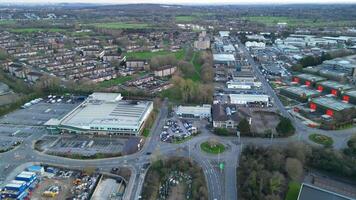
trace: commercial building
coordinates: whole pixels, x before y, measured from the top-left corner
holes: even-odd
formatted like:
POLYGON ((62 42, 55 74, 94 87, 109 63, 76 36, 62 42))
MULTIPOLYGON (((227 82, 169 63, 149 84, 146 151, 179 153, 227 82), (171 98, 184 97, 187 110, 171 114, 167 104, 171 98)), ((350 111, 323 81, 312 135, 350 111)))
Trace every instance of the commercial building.
POLYGON ((215 64, 220 64, 230 66, 236 66, 236 62, 235 58, 233 54, 213 54, 214 65, 215 64))
POLYGON ((321 188, 310 184, 303 183, 300 189, 297 200, 312 200, 316 199, 325 200, 351 200, 354 198, 350 198, 340 194, 324 189, 321 188))
POLYGON ((25 199, 28 194, 27 188, 28 189, 27 185, 25 181, 12 180, 11 182, 5 185, 0 194, 1 198, 4 199, 25 199))
POLYGON ((207 104, 205 104, 201 106, 178 106, 176 110, 176 114, 180 117, 189 118, 198 118, 202 119, 205 118, 210 119, 211 117, 211 105, 207 104))
POLYGON ((58 129, 66 132, 77 133, 105 134, 109 133, 113 134, 132 135, 138 136, 143 129, 146 121, 153 109, 153 103, 150 101, 138 101, 122 100, 121 93, 94 93, 73 110, 59 120, 53 119, 49 120, 45 125, 50 129, 58 129))
POLYGON ((245 112, 240 109, 238 109, 237 105, 231 104, 214 104, 212 107, 212 115, 213 127, 216 128, 237 128, 238 125, 241 120, 245 118, 250 118, 250 115, 246 112, 245 112))
POLYGON ((351 104, 340 101, 334 98, 328 97, 320 97, 316 98, 313 98, 309 104, 309 106, 312 111, 316 111, 326 115, 333 118, 338 121, 344 121, 344 122, 352 120, 355 116, 355 108, 356 107, 351 104))
POLYGON ((335 96, 339 96, 344 92, 348 90, 352 89, 352 87, 351 85, 343 84, 333 81, 325 81, 317 83, 317 90, 320 92, 331 94, 335 96))
POLYGON ((280 94, 296 100, 302 102, 306 102, 311 98, 316 97, 320 95, 320 92, 316 91, 317 90, 312 90, 305 87, 298 87, 293 86, 289 87, 285 87, 280 89, 280 94))
POLYGON ((249 90, 253 88, 260 88, 262 84, 261 82, 255 81, 239 81, 231 80, 227 82, 226 81, 227 88, 232 89, 247 89, 249 90))
POLYGON ((325 81, 326 79, 326 78, 314 75, 308 74, 300 74, 295 76, 294 76, 292 80, 293 82, 308 86, 309 87, 315 87, 317 82, 325 81))
POLYGON ((229 94, 230 102, 232 104, 247 104, 262 103, 268 106, 269 104, 269 96, 264 94, 229 94))

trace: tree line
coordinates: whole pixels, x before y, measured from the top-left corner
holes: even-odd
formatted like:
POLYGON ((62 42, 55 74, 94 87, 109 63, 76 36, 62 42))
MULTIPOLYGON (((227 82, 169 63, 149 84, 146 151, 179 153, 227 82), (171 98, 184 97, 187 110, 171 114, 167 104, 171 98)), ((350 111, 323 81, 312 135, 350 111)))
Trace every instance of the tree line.
POLYGON ((347 155, 342 152, 327 148, 312 147, 304 143, 295 142, 287 145, 283 148, 279 146, 261 147, 251 145, 246 147, 243 151, 240 160, 240 165, 237 170, 238 176, 238 187, 240 199, 275 200, 284 199, 286 195, 288 182, 302 182, 304 174, 306 170, 314 169, 322 171, 338 176, 351 179, 351 180, 356 178, 356 160, 347 155))

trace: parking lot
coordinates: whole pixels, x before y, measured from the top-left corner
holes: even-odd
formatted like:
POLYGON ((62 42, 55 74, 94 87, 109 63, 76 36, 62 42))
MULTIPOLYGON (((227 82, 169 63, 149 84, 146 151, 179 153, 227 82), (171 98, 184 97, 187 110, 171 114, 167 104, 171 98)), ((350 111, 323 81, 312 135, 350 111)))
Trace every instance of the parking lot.
POLYGON ((167 120, 164 127, 162 132, 160 135, 161 140, 165 142, 172 142, 182 140, 191 136, 196 133, 197 133, 197 127, 193 125, 193 122, 188 120, 180 119, 176 118, 172 118, 167 120))
POLYGON ((83 135, 81 136, 58 136, 58 138, 42 138, 47 141, 42 141, 39 148, 46 150, 47 153, 58 153, 62 154, 65 153, 69 153, 78 154, 86 156, 94 155, 99 153, 104 154, 119 154, 117 153, 126 154, 133 153, 133 151, 137 151, 137 146, 140 141, 140 138, 128 138, 103 136, 101 137, 87 136, 83 135))
POLYGON ((2 124, 0 127, 0 151, 6 151, 11 149, 19 143, 17 142, 21 142, 29 137, 34 134, 44 134, 45 130, 41 128, 37 127, 16 126, 14 126, 6 124, 2 124))
POLYGON ((47 103, 44 99, 43 101, 25 108, 19 109, 15 111, 0 118, 0 124, 23 125, 36 126, 41 125, 47 121, 52 118, 59 118, 65 115, 79 104, 79 102, 69 102, 71 103, 63 102, 47 103))

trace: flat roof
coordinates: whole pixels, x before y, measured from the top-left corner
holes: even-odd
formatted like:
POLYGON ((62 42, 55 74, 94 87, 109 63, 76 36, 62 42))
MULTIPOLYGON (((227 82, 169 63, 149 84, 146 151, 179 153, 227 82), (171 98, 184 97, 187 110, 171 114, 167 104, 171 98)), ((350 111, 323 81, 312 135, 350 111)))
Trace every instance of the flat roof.
POLYGON ((211 105, 209 104, 205 104, 201 106, 178 106, 176 113, 187 113, 202 114, 200 113, 210 114, 211 112, 211 105))
POLYGON ((36 175, 36 174, 37 173, 24 171, 22 172, 15 177, 26 178, 30 178, 36 175))
POLYGON ((5 187, 9 187, 18 188, 26 184, 26 182, 24 181, 12 180, 11 182, 5 185, 5 187))
POLYGON ((296 76, 296 77, 304 79, 313 81, 317 82, 321 81, 326 80, 326 78, 310 74, 300 74, 296 76))
POLYGON ((331 109, 337 111, 341 111, 345 109, 353 108, 354 106, 350 104, 346 103, 343 102, 330 97, 321 97, 317 98, 311 99, 313 100, 311 101, 315 103, 331 109))
POLYGON ((354 97, 356 98, 356 90, 351 90, 344 93, 344 94, 349 96, 354 97))
POLYGON ((335 89, 347 90, 352 89, 352 86, 347 84, 342 84, 338 82, 334 81, 324 81, 319 83, 320 85, 335 89))
POLYGON ((233 54, 213 54, 213 57, 214 61, 230 62, 234 62, 235 60, 235 58, 233 54))
POLYGON ((320 94, 320 92, 303 87, 299 87, 291 86, 292 87, 288 87, 282 88, 282 89, 292 93, 294 93, 298 95, 302 95, 305 94, 306 96, 310 96, 320 94))
POLYGON ((303 183, 299 192, 298 199, 299 200, 312 200, 316 199, 327 200, 352 200, 352 198, 347 197, 328 190, 317 187, 309 184, 303 183))
POLYGON ((130 128, 139 126, 143 122, 145 117, 149 111, 149 109, 153 103, 150 101, 136 101, 116 100, 119 95, 111 95, 97 96, 100 94, 96 93, 96 95, 91 95, 81 104, 61 119, 60 125, 73 127, 81 129, 93 129, 90 127, 101 127, 106 126, 115 127, 130 128))

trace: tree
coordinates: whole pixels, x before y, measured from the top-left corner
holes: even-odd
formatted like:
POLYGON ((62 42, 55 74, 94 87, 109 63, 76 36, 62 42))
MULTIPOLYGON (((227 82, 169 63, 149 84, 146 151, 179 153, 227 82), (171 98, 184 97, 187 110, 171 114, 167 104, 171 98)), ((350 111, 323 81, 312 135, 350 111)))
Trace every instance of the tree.
POLYGON ((238 127, 239 130, 242 135, 249 135, 250 133, 250 125, 248 121, 246 120, 248 119, 243 118, 245 119, 243 119, 239 122, 238 127))
POLYGON ((288 175, 293 181, 298 181, 301 177, 303 173, 303 168, 302 164, 298 159, 292 158, 287 158, 286 160, 286 164, 285 168, 288 175))
POLYGON ((289 118, 281 117, 281 119, 276 128, 277 133, 282 136, 288 136, 294 134, 295 130, 295 129, 290 119, 289 118))
POLYGON ((201 74, 201 78, 204 83, 211 83, 213 81, 214 75, 214 71, 213 67, 209 64, 208 63, 204 63, 202 66, 201 74))
POLYGON ((3 60, 7 60, 5 59, 9 58, 9 56, 6 51, 5 51, 1 49, 0 50, 0 61, 3 60))
POLYGON ((118 52, 119 56, 122 54, 122 50, 119 46, 117 49, 117 54, 118 52))

